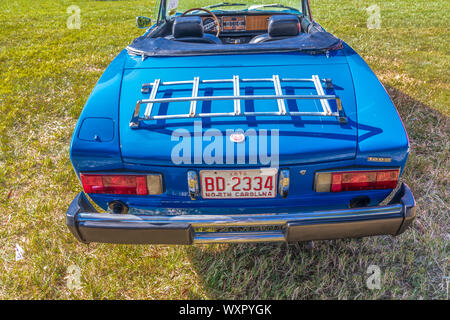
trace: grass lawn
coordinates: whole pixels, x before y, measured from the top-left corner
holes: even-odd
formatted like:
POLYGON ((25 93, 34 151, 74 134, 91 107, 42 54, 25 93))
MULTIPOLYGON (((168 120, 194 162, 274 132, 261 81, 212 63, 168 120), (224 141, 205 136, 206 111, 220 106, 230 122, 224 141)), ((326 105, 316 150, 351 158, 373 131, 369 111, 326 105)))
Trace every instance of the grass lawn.
POLYGON ((60 299, 69 298, 92 299, 176 299, 180 298, 215 299, 313 299, 447 299, 447 294, 443 276, 450 276, 449 164, 450 40, 450 1, 398 0, 394 1, 312 0, 313 15, 326 29, 346 41, 364 57, 388 89, 402 117, 410 137, 412 152, 403 178, 413 190, 418 204, 418 218, 413 228, 397 238, 377 237, 359 240, 317 241, 311 250, 304 244, 176 246, 133 246, 92 244, 88 246, 78 243, 65 226, 64 213, 73 198, 81 189, 69 161, 69 143, 77 119, 94 85, 111 60, 142 31, 133 26, 136 15, 151 15, 155 1, 101 1, 1 0, 0 8, 0 299, 60 299), (368 29, 366 7, 377 3, 381 9, 381 29, 368 29), (381 270, 381 289, 369 290, 366 285, 369 265, 378 265, 381 270), (73 3, 81 8, 81 30, 67 29, 68 8, 73 3), (81 282, 79 288, 68 288, 68 268, 73 265, 80 267, 81 282), (23 260, 15 261, 16 243, 24 249, 23 260))

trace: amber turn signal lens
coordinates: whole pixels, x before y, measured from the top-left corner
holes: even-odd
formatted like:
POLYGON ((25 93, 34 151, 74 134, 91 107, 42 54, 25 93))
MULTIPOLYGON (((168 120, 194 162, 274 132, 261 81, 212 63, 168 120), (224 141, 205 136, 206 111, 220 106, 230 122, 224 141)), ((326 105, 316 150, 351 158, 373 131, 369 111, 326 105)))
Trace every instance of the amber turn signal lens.
POLYGON ((163 188, 162 175, 160 174, 154 174, 150 175, 147 175, 147 182, 148 194, 153 195, 158 195, 163 193, 163 188))

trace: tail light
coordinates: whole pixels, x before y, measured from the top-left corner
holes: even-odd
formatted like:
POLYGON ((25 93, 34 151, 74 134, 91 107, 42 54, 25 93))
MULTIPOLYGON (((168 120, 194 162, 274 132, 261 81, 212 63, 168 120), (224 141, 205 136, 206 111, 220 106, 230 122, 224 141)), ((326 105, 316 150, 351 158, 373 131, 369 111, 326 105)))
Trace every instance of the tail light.
POLYGON ((366 190, 389 189, 394 189, 397 185, 399 177, 400 169, 393 169, 389 170, 356 171, 316 173, 315 188, 316 192, 332 192, 355 191, 366 190))
POLYGON ((85 193, 102 194, 122 194, 137 195, 160 194, 162 193, 162 177, 160 174, 152 175, 110 175, 88 174, 81 174, 81 180, 85 193))

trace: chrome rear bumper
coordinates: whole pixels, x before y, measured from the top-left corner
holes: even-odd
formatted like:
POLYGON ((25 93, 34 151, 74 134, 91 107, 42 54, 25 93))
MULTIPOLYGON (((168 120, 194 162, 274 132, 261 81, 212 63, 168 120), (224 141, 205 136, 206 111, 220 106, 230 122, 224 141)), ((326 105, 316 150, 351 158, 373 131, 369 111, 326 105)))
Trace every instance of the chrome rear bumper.
POLYGON ((389 204, 385 206, 357 208, 337 210, 283 214, 211 215, 189 215, 163 216, 97 213, 83 193, 78 194, 70 206, 66 214, 66 223, 70 230, 79 241, 86 243, 93 242, 135 244, 183 244, 214 243, 253 242, 289 242, 361 237, 379 235, 397 235, 405 231, 411 224, 415 217, 415 200, 407 185, 403 184, 389 204), (279 230, 265 231, 212 232, 196 232, 194 228, 251 227, 258 227, 271 226, 279 227, 279 230))

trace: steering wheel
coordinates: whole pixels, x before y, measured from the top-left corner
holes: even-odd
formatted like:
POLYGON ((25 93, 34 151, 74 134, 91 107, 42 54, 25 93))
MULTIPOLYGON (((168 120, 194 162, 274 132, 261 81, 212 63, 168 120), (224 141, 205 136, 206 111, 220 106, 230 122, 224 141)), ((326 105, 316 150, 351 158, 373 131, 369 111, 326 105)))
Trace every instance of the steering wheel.
POLYGON ((194 11, 203 11, 207 13, 212 16, 213 20, 214 19, 217 26, 217 30, 216 37, 219 37, 220 33, 220 24, 219 20, 216 15, 212 12, 206 9, 202 8, 191 8, 184 12, 181 16, 185 16, 188 13, 194 11))

